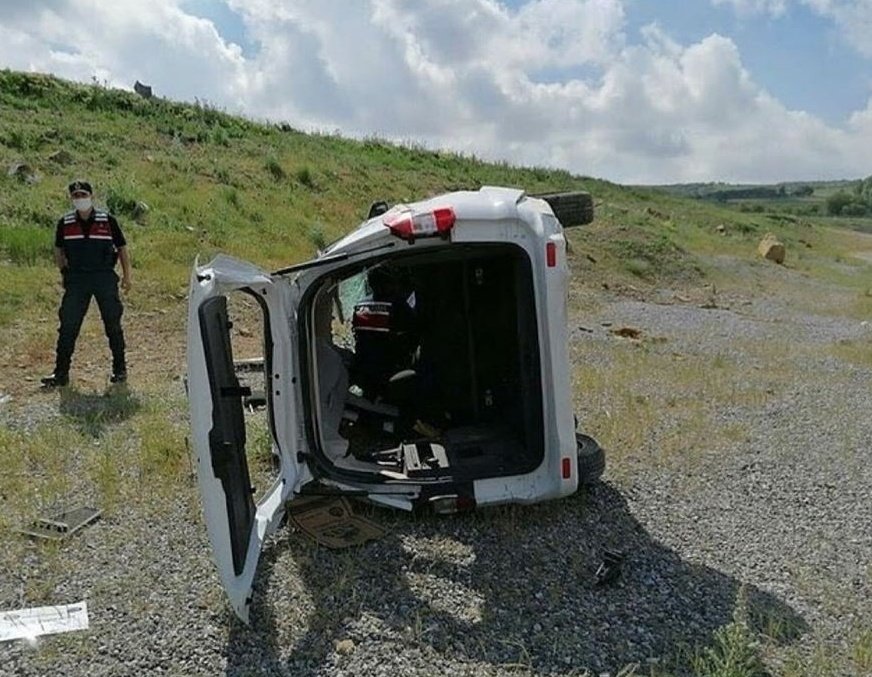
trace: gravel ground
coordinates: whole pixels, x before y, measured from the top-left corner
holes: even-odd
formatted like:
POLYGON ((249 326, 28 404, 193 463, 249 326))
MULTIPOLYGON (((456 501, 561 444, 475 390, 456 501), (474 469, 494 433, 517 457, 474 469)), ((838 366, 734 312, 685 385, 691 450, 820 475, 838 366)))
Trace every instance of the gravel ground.
MULTIPOLYGON (((23 593, 29 576, 48 580, 55 604, 88 600, 92 627, 84 632, 0 645, 0 674, 126 675, 130 674, 457 675, 614 673, 633 662, 646 674, 653 666, 669 667, 684 648, 710 645, 714 631, 732 620, 738 597, 744 596, 756 625, 775 637, 765 643, 765 660, 776 674, 788 658, 809 656, 822 647, 840 661, 855 630, 872 627, 872 483, 869 370, 836 360, 824 348, 837 340, 863 337, 867 329, 855 321, 803 315, 769 301, 744 304, 731 311, 605 298, 597 317, 584 319, 593 330, 573 333, 575 347, 591 359, 607 359, 615 340, 600 324, 639 327, 645 335, 666 338, 651 350, 725 356, 753 379, 763 357, 740 347, 743 341, 783 343, 803 360, 761 407, 722 411, 723 417, 742 417, 748 437, 730 448, 698 449, 693 463, 646 464, 640 455, 613 453, 612 468, 601 485, 563 501, 532 507, 512 507, 447 518, 419 517, 359 506, 388 529, 387 537, 350 552, 321 550, 287 527, 278 532, 261 559, 251 628, 241 625, 229 614, 212 567, 195 489, 185 484, 174 493, 146 493, 56 550, 27 544, 17 570, 0 572, 0 609, 31 605, 23 593), (593 576, 605 547, 627 553, 622 576, 614 586, 595 588, 593 576)), ((44 411, 7 410, 6 418, 51 416, 44 411)), ((852 674, 846 661, 833 674, 852 674)))

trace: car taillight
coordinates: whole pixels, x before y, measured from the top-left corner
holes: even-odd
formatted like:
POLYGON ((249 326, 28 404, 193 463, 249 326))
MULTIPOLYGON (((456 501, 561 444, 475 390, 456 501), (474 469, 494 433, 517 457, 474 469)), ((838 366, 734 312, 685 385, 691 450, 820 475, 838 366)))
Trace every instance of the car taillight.
POLYGON ((571 459, 565 456, 562 460, 562 479, 569 479, 571 476, 571 472, 572 468, 571 463, 571 459))
POLYGON ((474 509, 476 505, 475 499, 468 496, 449 495, 445 496, 438 496, 430 498, 430 504, 435 514, 452 514, 468 510, 474 509))
POLYGON ((557 248, 555 242, 548 242, 546 245, 546 259, 547 267, 555 267, 557 263, 557 248))
POLYGON ((455 223, 456 216, 452 207, 441 207, 431 211, 415 213, 410 211, 387 215, 383 220, 384 225, 389 228, 393 235, 412 243, 417 238, 434 237, 439 236, 447 238, 455 223))

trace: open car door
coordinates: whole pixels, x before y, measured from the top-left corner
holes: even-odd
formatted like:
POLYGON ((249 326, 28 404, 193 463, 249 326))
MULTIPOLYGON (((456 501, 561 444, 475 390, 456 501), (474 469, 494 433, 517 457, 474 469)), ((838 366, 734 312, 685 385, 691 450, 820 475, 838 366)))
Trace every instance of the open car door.
POLYGON ((201 268, 195 263, 190 285, 187 344, 187 385, 192 431, 192 444, 206 524, 220 578, 234 611, 243 621, 248 622, 252 583, 265 538, 276 529, 283 514, 285 502, 309 475, 298 459, 300 440, 296 437, 297 395, 292 384, 283 382, 293 371, 293 347, 290 330, 295 308, 291 286, 285 278, 271 276, 252 265, 224 256, 220 256, 201 268), (279 476, 258 502, 254 502, 246 454, 246 437, 243 398, 247 393, 236 376, 229 330, 231 326, 227 313, 227 294, 236 290, 246 291, 257 298, 265 317, 264 340, 264 369, 267 376, 266 395, 273 450, 279 461, 279 476))

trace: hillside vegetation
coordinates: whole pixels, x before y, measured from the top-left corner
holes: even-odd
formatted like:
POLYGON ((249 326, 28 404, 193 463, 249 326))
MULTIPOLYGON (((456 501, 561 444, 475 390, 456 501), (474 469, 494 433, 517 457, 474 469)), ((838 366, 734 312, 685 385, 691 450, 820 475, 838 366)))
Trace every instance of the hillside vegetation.
POLYGON ((653 186, 656 190, 678 196, 714 202, 746 212, 788 213, 803 216, 823 216, 840 218, 834 224, 866 231, 872 230, 872 219, 866 218, 872 216, 872 177, 851 181, 790 182, 775 184, 731 184, 719 182, 680 184, 653 186))
POLYGON ((118 215, 130 240, 138 287, 129 301, 133 310, 171 309, 182 304, 190 266, 197 255, 204 259, 221 250, 272 268, 306 258, 319 247, 357 225, 372 200, 405 201, 452 189, 494 185, 519 186, 531 192, 577 189, 590 190, 597 202, 597 222, 570 237, 600 263, 597 275, 642 281, 669 278, 692 280, 706 275, 705 255, 715 252, 753 256, 752 239, 772 229, 790 245, 821 236, 815 222, 770 214, 745 214, 640 188, 631 189, 557 170, 488 163, 473 157, 387 143, 377 138, 357 141, 329 135, 306 135, 286 125, 263 124, 221 112, 206 104, 189 105, 160 99, 146 100, 130 92, 70 83, 45 75, 0 71, 0 208, 0 287, 0 328, 50 310, 57 300, 50 254, 53 223, 68 206, 64 188, 72 177, 88 177, 95 186, 98 201, 118 215), (714 232, 723 223, 726 235, 714 232))

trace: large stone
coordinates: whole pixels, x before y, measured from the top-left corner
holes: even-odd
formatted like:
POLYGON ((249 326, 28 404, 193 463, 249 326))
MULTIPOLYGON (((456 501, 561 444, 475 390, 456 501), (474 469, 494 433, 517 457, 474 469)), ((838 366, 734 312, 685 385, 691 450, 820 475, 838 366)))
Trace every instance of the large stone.
POLYGON ((150 210, 150 208, 148 204, 142 201, 136 201, 132 214, 134 220, 139 220, 143 218, 147 215, 150 210))
POLYGON ((30 184, 37 183, 40 179, 39 175, 27 164, 23 162, 15 162, 8 165, 7 174, 10 178, 16 178, 20 181, 30 184))
POLYGON ((346 655, 350 654, 354 651, 355 645, 352 639, 344 639, 335 641, 334 646, 337 653, 341 655, 346 655))
POLYGON ((771 233, 767 233, 760 242, 758 246, 758 253, 764 258, 779 264, 783 264, 785 259, 786 252, 784 244, 780 241, 771 233))

